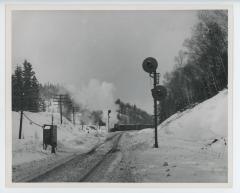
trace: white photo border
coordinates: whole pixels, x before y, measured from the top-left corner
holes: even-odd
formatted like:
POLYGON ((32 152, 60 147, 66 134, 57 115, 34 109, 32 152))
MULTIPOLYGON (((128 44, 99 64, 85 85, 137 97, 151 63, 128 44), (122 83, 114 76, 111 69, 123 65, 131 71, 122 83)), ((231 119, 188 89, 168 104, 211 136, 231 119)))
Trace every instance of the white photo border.
POLYGON ((6 125, 5 129, 6 133, 6 174, 6 187, 62 187, 67 188, 71 187, 78 188, 76 187, 87 188, 91 187, 98 188, 116 188, 114 187, 123 188, 134 188, 138 187, 143 188, 217 188, 232 188, 234 184, 233 183, 233 141, 233 111, 233 79, 237 76, 234 74, 236 66, 233 65, 233 46, 237 46, 233 42, 233 22, 236 22, 233 19, 233 4, 191 4, 166 4, 162 5, 158 4, 53 4, 49 5, 45 4, 10 4, 6 5, 6 50, 6 75, 5 82, 6 87, 5 100, 6 125), (229 27, 229 31, 228 35, 229 39, 229 75, 228 116, 229 124, 228 126, 229 130, 228 134, 229 139, 228 160, 229 165, 228 169, 229 183, 129 183, 125 184, 121 183, 80 183, 40 183, 36 184, 32 183, 31 184, 25 183, 12 183, 11 180, 11 147, 12 143, 11 131, 11 85, 11 15, 11 11, 16 10, 79 10, 84 10, 178 10, 219 9, 228 9, 229 27))

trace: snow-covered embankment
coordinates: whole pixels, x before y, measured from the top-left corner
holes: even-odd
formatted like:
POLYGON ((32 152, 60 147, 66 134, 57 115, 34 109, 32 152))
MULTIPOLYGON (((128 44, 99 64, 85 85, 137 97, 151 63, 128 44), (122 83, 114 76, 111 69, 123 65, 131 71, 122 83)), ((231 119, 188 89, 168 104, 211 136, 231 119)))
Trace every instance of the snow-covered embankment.
POLYGON ((228 171, 227 167, 228 163, 227 158, 228 157, 227 152, 228 111, 228 105, 227 101, 228 91, 224 90, 217 95, 208 100, 207 100, 191 109, 181 112, 175 114, 163 122, 158 128, 158 136, 159 148, 153 148, 154 140, 154 133, 153 129, 147 129, 139 131, 129 132, 124 135, 121 141, 121 149, 125 150, 124 153, 124 157, 136 181, 145 182, 217 182, 227 182, 227 175, 228 171))

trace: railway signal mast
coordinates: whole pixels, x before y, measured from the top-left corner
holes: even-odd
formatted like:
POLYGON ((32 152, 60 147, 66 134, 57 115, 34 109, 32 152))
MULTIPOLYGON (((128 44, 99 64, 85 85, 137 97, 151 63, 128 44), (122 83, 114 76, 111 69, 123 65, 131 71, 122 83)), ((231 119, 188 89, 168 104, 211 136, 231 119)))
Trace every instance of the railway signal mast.
POLYGON ((155 136, 155 143, 154 147, 157 148, 158 148, 158 141, 157 124, 158 120, 157 119, 158 115, 157 114, 157 101, 161 101, 162 100, 166 97, 167 93, 167 91, 165 87, 161 85, 157 85, 159 84, 159 78, 160 74, 156 72, 157 66, 158 68, 158 63, 156 59, 152 57, 147 57, 143 62, 142 66, 145 72, 149 73, 149 75, 152 79, 153 77, 153 89, 151 89, 153 98, 154 100, 154 118, 155 136))

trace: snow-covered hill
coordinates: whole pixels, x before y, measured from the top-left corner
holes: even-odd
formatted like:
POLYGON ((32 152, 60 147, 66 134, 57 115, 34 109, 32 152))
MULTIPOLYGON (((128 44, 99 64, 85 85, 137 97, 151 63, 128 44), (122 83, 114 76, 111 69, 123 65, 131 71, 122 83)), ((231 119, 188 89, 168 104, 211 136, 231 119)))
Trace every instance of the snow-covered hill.
MULTIPOLYGON (((43 129, 30 121, 31 120, 36 123, 40 125, 47 124, 51 124, 52 118, 52 114, 47 112, 34 113, 28 112, 24 112, 25 116, 23 116, 22 139, 18 139, 20 117, 20 113, 16 112, 12 112, 12 157, 13 165, 21 164, 27 162, 35 160, 43 159, 54 156, 51 152, 49 148, 46 152, 42 147, 43 139, 43 129)), ((60 154, 64 152, 70 153, 73 152, 85 152, 105 138, 107 132, 105 127, 98 128, 93 126, 84 126, 83 129, 81 125, 74 126, 70 121, 63 117, 63 124, 60 124, 60 118, 59 113, 54 113, 54 122, 57 126, 57 140, 58 138, 57 154, 60 154)))
POLYGON ((147 129, 126 133, 121 140, 121 149, 125 149, 124 156, 130 166, 132 172, 136 177, 135 181, 154 182, 227 182, 227 175, 228 171, 227 162, 228 154, 227 150, 228 116, 228 105, 227 100, 228 94, 228 90, 224 90, 215 96, 197 105, 193 108, 185 111, 176 113, 158 126, 158 138, 159 148, 153 148, 154 140, 154 129, 147 129))
POLYGON ((166 120, 158 127, 159 131, 163 134, 170 135, 184 139, 195 140, 200 140, 216 138, 227 137, 227 130, 228 118, 227 113, 228 109, 227 96, 227 90, 224 90, 214 97, 208 100, 207 100, 191 109, 185 110, 187 111, 177 113, 172 116, 166 120))

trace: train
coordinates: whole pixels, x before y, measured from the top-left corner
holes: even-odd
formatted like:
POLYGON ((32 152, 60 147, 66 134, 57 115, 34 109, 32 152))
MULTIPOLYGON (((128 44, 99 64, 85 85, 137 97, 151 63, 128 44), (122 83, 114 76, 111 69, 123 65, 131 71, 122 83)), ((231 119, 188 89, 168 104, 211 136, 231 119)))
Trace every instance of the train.
POLYGON ((114 124, 114 127, 110 129, 110 132, 121 131, 125 131, 136 130, 140 130, 148 128, 154 128, 154 125, 150 124, 114 124))

